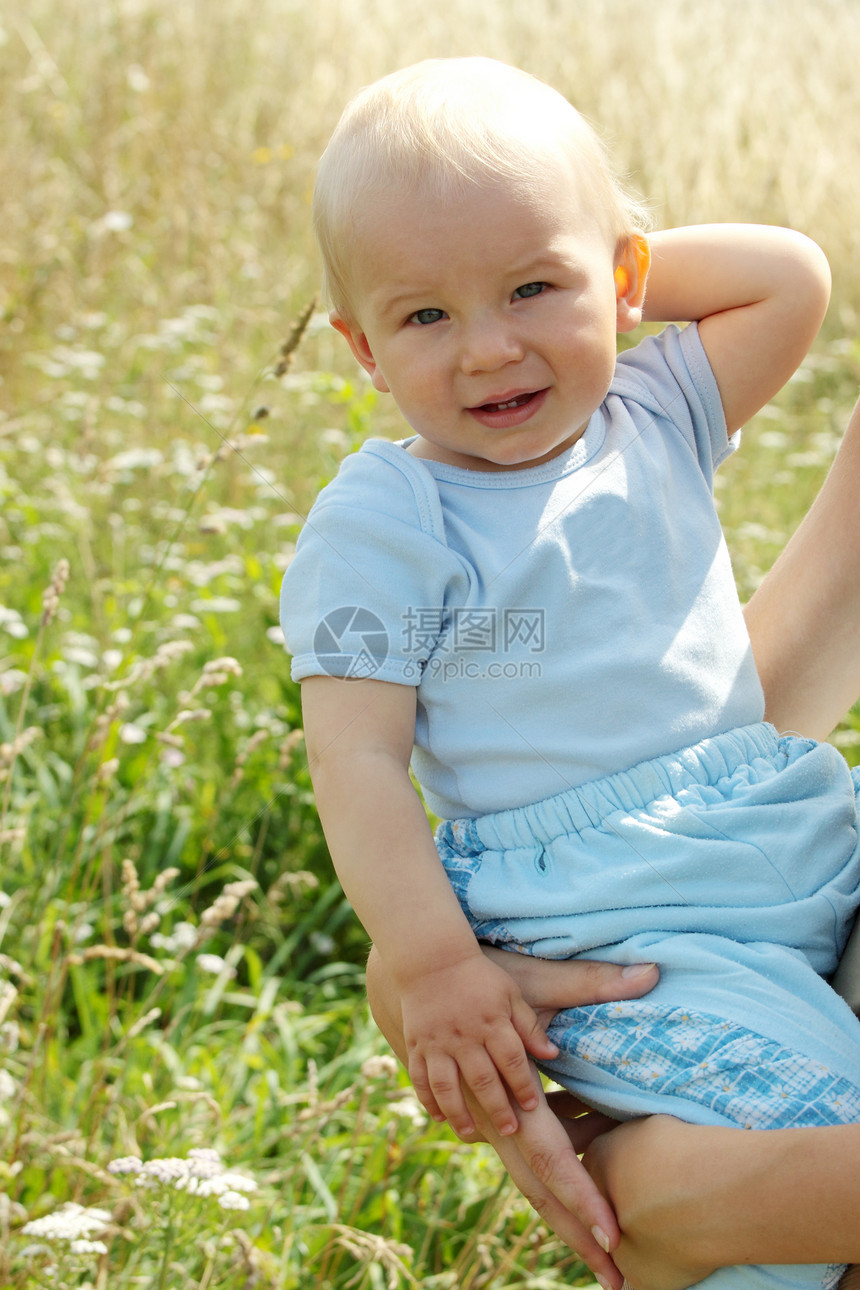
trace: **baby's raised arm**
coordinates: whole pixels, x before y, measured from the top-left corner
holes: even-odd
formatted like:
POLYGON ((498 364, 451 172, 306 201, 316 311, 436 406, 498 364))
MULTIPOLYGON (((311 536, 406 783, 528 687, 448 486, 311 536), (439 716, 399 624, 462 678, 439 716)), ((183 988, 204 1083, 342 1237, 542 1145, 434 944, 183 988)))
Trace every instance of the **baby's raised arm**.
POLYGON ((518 1125, 506 1088, 525 1110, 538 1102, 527 1054, 548 1060, 558 1053, 510 976, 484 956, 453 892, 436 851, 426 814, 408 775, 415 728, 416 690, 388 682, 315 676, 301 682, 305 735, 318 810, 340 882, 400 993, 410 1078, 421 1101, 436 1119, 447 1118, 457 1133, 468 1138, 476 1130, 461 1089, 462 1078, 500 1133, 513 1133, 518 1125))
POLYGON ((647 321, 698 321, 702 341, 718 383, 730 435, 738 429, 782 387, 805 356, 821 325, 830 297, 830 271, 821 249, 804 235, 785 228, 762 225, 721 224, 695 226, 658 232, 649 239, 652 257, 643 314, 647 321))

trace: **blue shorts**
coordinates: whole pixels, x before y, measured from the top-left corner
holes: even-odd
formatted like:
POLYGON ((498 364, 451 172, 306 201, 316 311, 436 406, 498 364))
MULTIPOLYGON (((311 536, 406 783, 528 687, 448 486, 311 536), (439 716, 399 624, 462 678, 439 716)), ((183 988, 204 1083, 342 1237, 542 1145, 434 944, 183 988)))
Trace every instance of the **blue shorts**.
MULTIPOLYGON (((823 979, 834 970, 859 902, 858 783, 833 746, 778 734, 771 726, 756 724, 523 808, 441 825, 436 834, 440 856, 477 937, 498 946, 547 958, 589 957, 619 963, 656 962, 662 971, 658 985, 645 999, 573 1009, 558 1013, 549 1032, 562 1053, 545 1071, 593 1105, 621 1118, 662 1111, 692 1122, 760 1128, 795 1127, 860 1121, 860 1023, 823 979)), ((841 1271, 834 1266, 723 1269, 701 1284, 724 1289, 833 1286, 841 1271)))

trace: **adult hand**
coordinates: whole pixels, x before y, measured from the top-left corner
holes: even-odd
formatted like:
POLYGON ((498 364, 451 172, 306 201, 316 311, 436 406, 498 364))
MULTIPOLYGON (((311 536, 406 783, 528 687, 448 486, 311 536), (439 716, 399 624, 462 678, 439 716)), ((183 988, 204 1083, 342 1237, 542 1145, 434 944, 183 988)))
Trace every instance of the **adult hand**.
POLYGON ((623 1277, 611 1255, 620 1235, 614 1212, 596 1189, 576 1155, 595 1133, 604 1132, 611 1123, 606 1117, 586 1115, 569 1122, 559 1119, 543 1092, 539 1076, 535 1070, 535 1084, 539 1094, 538 1106, 532 1111, 519 1111, 520 1129, 513 1136, 501 1136, 488 1127, 484 1138, 493 1146, 518 1189, 553 1231, 584 1261, 607 1290, 622 1290, 623 1277))
MULTIPOLYGON (((563 1124, 550 1109, 535 1072, 539 1104, 534 1110, 517 1112, 521 1128, 511 1136, 500 1136, 472 1104, 479 1133, 468 1138, 472 1142, 480 1136, 491 1142, 518 1188, 552 1229, 588 1264, 600 1281, 613 1290, 621 1290, 623 1279, 609 1254, 621 1236, 612 1209, 582 1168, 576 1156, 594 1133, 606 1128, 606 1120, 575 1121, 574 1137, 579 1134, 576 1150, 563 1124)), ((547 961, 503 951, 486 949, 485 954, 509 972, 545 1027, 559 1009, 641 996, 654 987, 659 975, 654 964, 624 969, 617 965, 590 961, 547 961)), ((375 1020, 402 1062, 406 1056, 399 997, 376 952, 372 950, 367 969, 368 995, 375 1020)))

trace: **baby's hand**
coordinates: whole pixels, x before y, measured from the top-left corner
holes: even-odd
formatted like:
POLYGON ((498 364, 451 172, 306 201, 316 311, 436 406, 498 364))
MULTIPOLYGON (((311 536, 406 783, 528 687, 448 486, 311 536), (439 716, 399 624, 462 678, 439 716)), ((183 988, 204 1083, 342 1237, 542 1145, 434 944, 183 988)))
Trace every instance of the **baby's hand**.
POLYGON ((519 1125, 507 1090, 524 1110, 534 1110, 539 1100, 527 1054, 548 1060, 559 1054, 509 975, 480 954, 460 962, 425 973, 404 988, 401 995, 404 1034, 408 1052, 408 1071, 417 1095, 434 1119, 447 1120, 458 1135, 467 1139, 477 1131, 460 1087, 463 1080, 500 1135, 515 1133, 519 1125))

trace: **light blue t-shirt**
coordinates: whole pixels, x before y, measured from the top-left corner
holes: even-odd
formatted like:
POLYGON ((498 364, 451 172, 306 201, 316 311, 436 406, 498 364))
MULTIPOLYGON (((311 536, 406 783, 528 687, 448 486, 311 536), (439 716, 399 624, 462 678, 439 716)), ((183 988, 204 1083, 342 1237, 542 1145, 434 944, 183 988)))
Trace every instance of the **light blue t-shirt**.
POLYGON ((417 686, 418 709, 413 767, 430 808, 443 819, 482 815, 531 803, 763 718, 764 702, 712 494, 713 471, 731 450, 719 393, 694 324, 682 331, 672 327, 619 356, 611 389, 574 447, 543 465, 516 471, 479 472, 414 457, 402 445, 372 439, 346 461, 315 503, 282 583, 281 618, 296 681, 314 674, 354 675, 417 686))

